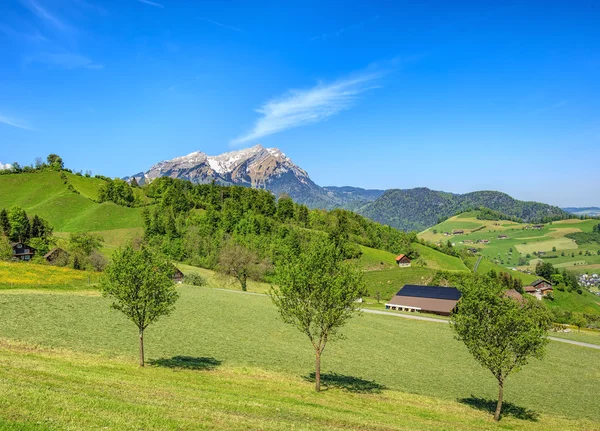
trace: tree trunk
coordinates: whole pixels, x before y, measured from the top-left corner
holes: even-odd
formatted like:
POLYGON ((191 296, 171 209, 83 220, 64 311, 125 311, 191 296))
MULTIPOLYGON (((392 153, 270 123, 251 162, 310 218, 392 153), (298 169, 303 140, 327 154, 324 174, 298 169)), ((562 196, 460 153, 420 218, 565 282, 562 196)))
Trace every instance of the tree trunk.
POLYGON ((494 418, 495 422, 500 420, 501 411, 503 400, 503 381, 499 379, 499 387, 498 400, 494 418))
POLYGON ((242 291, 247 291, 247 277, 244 275, 240 278, 242 291))
POLYGON ((139 346, 139 365, 143 368, 145 364, 144 357, 144 344, 143 333, 143 329, 140 329, 139 336, 140 345, 139 346))
POLYGON ((316 358, 315 379, 315 390, 320 393, 321 379, 320 360, 321 352, 317 350, 316 354, 316 358))

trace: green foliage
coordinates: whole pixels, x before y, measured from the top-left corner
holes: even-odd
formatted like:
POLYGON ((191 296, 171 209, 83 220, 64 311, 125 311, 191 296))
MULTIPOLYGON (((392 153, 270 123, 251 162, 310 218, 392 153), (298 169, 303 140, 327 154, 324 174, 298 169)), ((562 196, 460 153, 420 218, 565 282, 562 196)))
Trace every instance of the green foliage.
POLYGON ((114 253, 113 262, 107 267, 101 288, 104 295, 110 297, 113 301, 111 307, 125 314, 138 327, 140 338, 140 365, 144 366, 143 334, 145 329, 160 317, 170 314, 179 295, 175 288, 173 281, 173 266, 165 257, 158 254, 146 247, 136 250, 130 244, 114 253))
POLYGON ((97 234, 82 232, 70 233, 68 243, 71 256, 72 267, 75 269, 84 270, 91 270, 102 271, 105 267, 107 263, 106 259, 99 251, 104 241, 103 237, 97 234))
POLYGON ((2 260, 6 261, 11 259, 13 254, 13 251, 9 240, 7 236, 3 235, 0 235, 0 260, 2 260))
POLYGON ((556 273, 556 270, 552 264, 548 262, 538 262, 538 263, 535 270, 536 274, 537 275, 547 280, 551 280, 552 279, 552 275, 556 273))
POLYGON ((185 274, 184 281, 187 284, 195 286, 204 286, 208 283, 207 279, 200 274, 196 273, 187 273, 189 274, 185 274))
POLYGON ((130 207, 135 206, 135 197, 131 185, 122 179, 107 180, 100 188, 99 193, 99 202, 112 202, 119 205, 130 207))
POLYGON ((593 227, 594 231, 590 232, 578 232, 566 234, 565 237, 569 238, 575 241, 579 245, 591 243, 600 243, 600 233, 595 229, 599 226, 597 225, 593 227))
POLYGON ((497 380, 499 385, 498 403, 494 419, 499 420, 501 412, 504 381, 510 374, 518 371, 528 363, 530 358, 542 359, 548 339, 546 335, 551 326, 551 318, 545 307, 533 298, 524 297, 522 302, 503 295, 504 288, 501 284, 488 277, 474 277, 469 279, 464 279, 460 288, 462 295, 456 311, 451 316, 452 327, 458 340, 463 341, 470 353, 481 365, 489 370, 497 380))
POLYGON ((220 273, 233 279, 239 282, 242 291, 247 291, 247 282, 249 278, 260 280, 263 276, 267 269, 267 264, 260 261, 258 255, 247 248, 228 240, 220 251, 217 269, 220 273))
POLYGON ((480 207, 478 211, 476 218, 480 220, 489 220, 498 221, 502 220, 511 221, 519 223, 523 223, 522 219, 518 217, 506 215, 499 211, 495 211, 484 207, 480 207))
POLYGON ((12 206, 8 212, 8 219, 10 226, 9 238, 13 241, 19 241, 23 242, 27 241, 30 237, 30 232, 31 226, 25 210, 18 206, 12 206))
POLYGON ((361 297, 364 291, 362 271, 346 262, 335 243, 323 240, 316 240, 311 242, 306 251, 283 262, 276 269, 276 277, 279 287, 272 290, 271 297, 285 323, 291 324, 308 337, 314 349, 316 357, 315 390, 320 391, 320 359, 327 342, 339 334, 340 330, 359 309, 357 299, 361 297))

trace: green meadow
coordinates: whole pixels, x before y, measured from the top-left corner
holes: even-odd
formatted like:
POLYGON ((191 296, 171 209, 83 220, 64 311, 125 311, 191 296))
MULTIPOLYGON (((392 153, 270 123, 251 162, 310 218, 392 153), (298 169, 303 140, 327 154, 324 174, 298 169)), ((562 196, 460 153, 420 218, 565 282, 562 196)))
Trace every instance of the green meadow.
POLYGON ((344 340, 330 342, 322 360, 329 387, 323 394, 313 394, 310 382, 314 359, 308 340, 293 328, 282 323, 268 296, 182 285, 175 312, 147 329, 146 348, 150 366, 142 371, 136 367, 137 337, 135 327, 122 315, 109 307, 109 300, 94 292, 0 291, 0 337, 4 340, 0 348, 0 391, 6 395, 0 405, 0 415, 7 423, 4 429, 83 429, 107 427, 111 429, 191 429, 204 422, 207 429, 289 429, 292 425, 300 429, 436 429, 463 430, 508 427, 512 429, 599 429, 600 419, 595 396, 600 379, 596 367, 575 365, 597 363, 600 351, 556 342, 549 343, 547 357, 541 361, 535 360, 522 371, 509 379, 505 392, 509 412, 499 426, 492 423, 489 409, 497 392, 494 378, 474 361, 447 325, 364 313, 343 329, 344 340), (408 406, 421 405, 419 413, 407 411, 408 406))

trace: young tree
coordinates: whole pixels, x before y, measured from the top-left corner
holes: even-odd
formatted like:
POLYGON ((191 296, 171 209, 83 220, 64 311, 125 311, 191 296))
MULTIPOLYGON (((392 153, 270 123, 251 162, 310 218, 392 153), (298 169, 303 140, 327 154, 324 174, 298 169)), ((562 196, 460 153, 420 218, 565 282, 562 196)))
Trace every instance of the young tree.
POLYGON ((482 277, 472 277, 462 281, 462 297, 458 304, 457 311, 451 315, 451 323, 457 339, 463 341, 469 351, 478 362, 492 373, 498 382, 499 389, 497 406, 494 417, 496 421, 500 419, 505 381, 510 374, 518 371, 527 364, 531 357, 541 359, 545 352, 545 346, 548 341, 546 335, 551 326, 551 316, 543 305, 533 298, 523 297, 523 301, 518 301, 504 295, 503 288, 497 281, 482 277))
POLYGON ((242 291, 247 291, 247 282, 249 278, 261 278, 266 271, 267 265, 259 259, 256 253, 245 247, 229 241, 223 246, 219 254, 217 269, 219 273, 238 281, 241 287, 242 291))
POLYGON ((113 299, 112 307, 122 312, 137 326, 139 333, 139 360, 140 366, 144 366, 144 330, 162 316, 170 314, 179 295, 173 281, 173 266, 165 257, 154 252, 146 247, 136 250, 129 245, 114 253, 112 262, 106 269, 101 285, 103 294, 113 299))
POLYGON ((329 241, 318 239, 311 242, 305 251, 282 262, 276 269, 276 279, 279 287, 271 290, 271 298, 278 308, 283 321, 294 326, 308 337, 314 349, 316 361, 315 370, 315 390, 320 392, 320 363, 322 354, 327 342, 339 334, 339 331, 344 325, 360 308, 356 300, 362 296, 364 284, 361 270, 344 261, 336 245, 329 241))

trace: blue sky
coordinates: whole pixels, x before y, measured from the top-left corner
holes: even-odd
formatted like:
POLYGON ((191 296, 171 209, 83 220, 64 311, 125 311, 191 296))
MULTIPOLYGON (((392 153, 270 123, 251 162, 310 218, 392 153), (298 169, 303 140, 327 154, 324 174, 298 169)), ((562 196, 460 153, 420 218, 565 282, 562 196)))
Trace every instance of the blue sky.
POLYGON ((369 188, 408 188, 422 186, 453 192, 491 189, 504 191, 519 199, 536 200, 564 206, 600 205, 600 3, 590 1, 406 2, 287 2, 136 0, 103 1, 85 0, 6 0, 0 4, 0 162, 28 164, 52 151, 61 155, 69 167, 119 177, 145 170, 157 162, 199 150, 212 155, 257 144, 281 149, 320 185, 351 185, 369 188))

